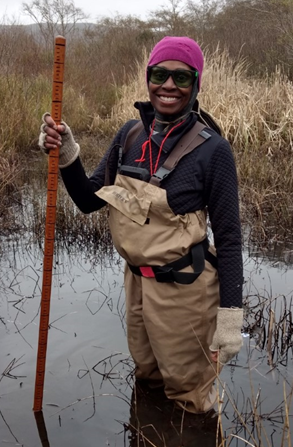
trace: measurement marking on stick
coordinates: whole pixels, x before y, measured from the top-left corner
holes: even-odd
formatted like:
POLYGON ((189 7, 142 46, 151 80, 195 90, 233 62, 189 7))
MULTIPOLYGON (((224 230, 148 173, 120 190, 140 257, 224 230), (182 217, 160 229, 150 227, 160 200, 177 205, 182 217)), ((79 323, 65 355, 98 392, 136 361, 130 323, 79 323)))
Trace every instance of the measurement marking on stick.
MULTIPOLYGON (((49 323, 50 305, 52 282, 52 274, 56 216, 56 208, 58 180, 59 147, 56 147, 50 151, 48 167, 47 196, 46 221, 43 269, 43 275, 39 332, 36 372, 33 412, 41 412, 42 408, 44 384, 47 346, 49 323)), ((64 37, 59 36, 55 39, 52 95, 51 115, 57 125, 61 123, 63 87, 65 52, 65 45, 66 41, 64 37)))

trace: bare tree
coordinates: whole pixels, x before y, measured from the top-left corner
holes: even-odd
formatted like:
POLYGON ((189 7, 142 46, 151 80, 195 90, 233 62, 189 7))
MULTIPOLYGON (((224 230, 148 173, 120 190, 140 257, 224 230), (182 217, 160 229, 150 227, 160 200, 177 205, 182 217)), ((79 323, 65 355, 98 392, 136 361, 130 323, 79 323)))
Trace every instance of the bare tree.
POLYGON ((181 0, 169 0, 169 6, 162 6, 157 10, 150 13, 150 19, 149 23, 152 28, 159 32, 175 36, 178 35, 186 34, 186 26, 184 10, 183 1, 181 0))
POLYGON ((23 12, 31 18, 34 23, 36 23, 41 34, 45 41, 45 43, 51 45, 56 35, 60 34, 65 37, 73 34, 76 28, 76 24, 79 22, 85 21, 88 17, 81 9, 76 7, 73 0, 32 0, 31 3, 23 3, 22 6, 23 12))
POLYGON ((249 61, 250 67, 249 72, 255 74, 265 74, 274 72, 277 66, 282 67, 291 79, 293 75, 293 0, 225 0, 222 8, 215 16, 213 22, 213 28, 209 30, 205 29, 205 40, 216 45, 219 43, 221 48, 227 48, 230 54, 233 58, 237 58, 239 51, 249 61))
POLYGON ((285 55, 288 59, 288 63, 292 66, 293 54, 293 4, 292 0, 259 0, 255 1, 252 7, 255 11, 261 12, 266 14, 268 26, 272 26, 275 30, 278 37, 278 43, 282 45, 285 55))
POLYGON ((201 0, 199 1, 187 0, 186 11, 186 15, 188 18, 189 26, 195 35, 197 40, 201 43, 203 43, 206 35, 209 30, 213 28, 214 19, 222 6, 223 2, 218 0, 201 0))

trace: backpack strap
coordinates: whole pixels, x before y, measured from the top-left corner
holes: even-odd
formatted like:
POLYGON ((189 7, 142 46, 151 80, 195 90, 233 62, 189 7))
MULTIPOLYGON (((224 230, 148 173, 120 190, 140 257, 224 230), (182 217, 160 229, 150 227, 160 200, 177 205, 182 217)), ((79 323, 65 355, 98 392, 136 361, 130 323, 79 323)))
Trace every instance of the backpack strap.
POLYGON ((109 162, 110 158, 114 150, 119 150, 118 161, 118 166, 121 165, 122 158, 122 154, 124 154, 131 146, 142 130, 143 129, 143 125, 141 121, 136 121, 132 120, 129 124, 130 125, 130 129, 122 135, 121 142, 120 144, 117 144, 112 147, 107 160, 105 172, 105 176, 104 185, 109 187, 110 183, 109 162))
POLYGON ((212 129, 216 132, 221 136, 222 136, 222 132, 220 127, 216 122, 212 116, 207 112, 201 108, 200 109, 199 103, 197 98, 196 100, 193 109, 196 114, 197 114, 198 118, 199 121, 212 129))
POLYGON ((207 127, 198 121, 197 121, 190 131, 185 134, 180 140, 171 152, 169 156, 155 174, 151 178, 149 183, 160 186, 161 181, 169 175, 177 165, 181 158, 187 154, 192 151, 212 136, 208 132, 204 130, 207 127))
MULTIPOLYGON (((158 170, 151 178, 149 183, 160 186, 161 181, 169 175, 177 165, 181 158, 193 150, 212 136, 208 132, 204 130, 207 126, 197 121, 190 131, 184 135, 171 152, 169 156, 158 170)), ((125 135, 121 142, 118 148, 119 152, 118 168, 121 165, 122 155, 126 153, 132 145, 143 129, 143 124, 141 120, 135 123, 125 135)), ((109 168, 107 162, 106 168, 104 185, 110 185, 109 174, 109 168)), ((115 145, 112 149, 117 149, 115 145)))
POLYGON ((123 150, 123 154, 125 154, 129 149, 135 141, 136 139, 144 128, 143 124, 141 120, 139 120, 139 121, 135 123, 133 127, 129 130, 122 145, 123 150))

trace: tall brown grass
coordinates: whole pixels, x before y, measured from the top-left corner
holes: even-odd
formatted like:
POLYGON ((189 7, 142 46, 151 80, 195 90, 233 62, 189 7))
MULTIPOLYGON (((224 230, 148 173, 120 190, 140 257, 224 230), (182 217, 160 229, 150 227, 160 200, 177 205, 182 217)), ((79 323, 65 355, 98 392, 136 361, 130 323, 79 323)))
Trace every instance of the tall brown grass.
MULTIPOLYGON (((292 209, 292 179, 293 85, 277 67, 274 75, 258 79, 247 76, 248 64, 241 56, 238 60, 229 59, 228 52, 217 50, 212 53, 205 51, 206 59, 201 91, 199 97, 201 107, 212 114, 223 130, 223 135, 230 141, 235 157, 238 171, 242 221, 253 229, 251 236, 266 242, 286 238, 293 228, 292 209)), ((119 79, 115 78, 115 64, 109 67, 111 75, 104 83, 98 71, 91 71, 94 62, 89 63, 89 70, 84 58, 86 54, 91 58, 90 52, 83 54, 83 64, 78 66, 76 53, 71 57, 73 49, 69 49, 64 88, 63 115, 81 144, 83 157, 94 160, 93 153, 99 152, 99 158, 106 149, 105 138, 109 140, 126 120, 138 116, 133 104, 137 100, 148 100, 145 75, 148 53, 146 49, 141 52, 141 59, 124 68, 126 75, 121 77, 121 67, 119 67, 119 79), (88 84, 92 78, 90 89, 80 81, 83 71, 88 84)), ((51 74, 48 69, 47 55, 43 59, 39 55, 37 67, 38 73, 29 75, 27 70, 20 72, 16 70, 17 59, 9 70, 0 68, 0 96, 2 105, 0 109, 0 157, 11 160, 23 159, 28 161, 38 151, 37 142, 42 114, 50 109, 51 93, 51 74)), ((10 177, 0 168, 1 190, 10 177)))

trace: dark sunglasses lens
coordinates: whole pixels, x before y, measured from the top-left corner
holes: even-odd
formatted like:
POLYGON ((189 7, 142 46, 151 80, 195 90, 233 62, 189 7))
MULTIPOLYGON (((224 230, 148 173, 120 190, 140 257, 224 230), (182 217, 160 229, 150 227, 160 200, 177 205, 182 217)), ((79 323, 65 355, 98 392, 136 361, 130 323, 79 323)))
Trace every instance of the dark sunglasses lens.
POLYGON ((196 71, 180 70, 180 69, 172 71, 162 67, 154 66, 149 68, 149 81, 155 84, 160 85, 166 82, 166 81, 171 74, 173 80, 177 87, 182 88, 186 88, 190 86, 198 76, 198 72, 196 71))
POLYGON ((195 78, 195 76, 193 72, 185 70, 175 70, 173 73, 173 78, 175 83, 178 87, 185 88, 189 87, 192 83, 195 78))
POLYGON ((151 67, 150 70, 150 74, 149 79, 153 84, 157 84, 158 85, 162 84, 167 80, 168 76, 168 72, 166 69, 158 67, 151 67))

